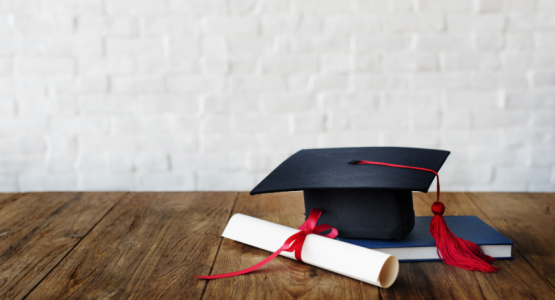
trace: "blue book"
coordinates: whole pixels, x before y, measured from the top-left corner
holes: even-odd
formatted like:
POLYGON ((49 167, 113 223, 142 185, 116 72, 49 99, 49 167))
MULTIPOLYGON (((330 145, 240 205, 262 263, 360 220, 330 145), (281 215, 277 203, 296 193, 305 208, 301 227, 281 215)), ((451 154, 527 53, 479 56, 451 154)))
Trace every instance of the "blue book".
MULTIPOLYGON (((350 239, 338 238, 338 240, 349 243, 387 253, 396 256, 401 262, 416 261, 440 261, 435 245, 435 241, 432 237, 429 231, 430 227, 431 217, 415 217, 415 227, 407 237, 402 240, 383 240, 361 239, 350 239)), ((446 216, 445 220, 449 228, 456 236, 473 242, 480 246, 484 253, 497 259, 512 259, 512 248, 513 242, 477 217, 475 216, 446 216)))

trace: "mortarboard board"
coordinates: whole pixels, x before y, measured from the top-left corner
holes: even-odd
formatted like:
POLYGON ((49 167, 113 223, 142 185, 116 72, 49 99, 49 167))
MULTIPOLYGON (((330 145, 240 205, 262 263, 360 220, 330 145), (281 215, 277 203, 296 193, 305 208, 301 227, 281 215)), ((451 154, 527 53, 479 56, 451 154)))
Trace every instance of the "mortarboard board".
POLYGON ((439 171, 450 152, 442 150, 396 147, 363 147, 359 148, 343 148, 309 149, 299 151, 287 159, 273 171, 251 191, 251 195, 266 193, 303 190, 307 216, 313 207, 323 212, 318 224, 329 224, 337 229, 341 238, 401 239, 410 233, 414 226, 414 212, 412 198, 412 191, 427 192, 436 175, 430 172, 423 172, 415 168, 439 171), (384 165, 356 166, 361 161, 371 161, 413 167, 411 168, 394 168, 384 165))

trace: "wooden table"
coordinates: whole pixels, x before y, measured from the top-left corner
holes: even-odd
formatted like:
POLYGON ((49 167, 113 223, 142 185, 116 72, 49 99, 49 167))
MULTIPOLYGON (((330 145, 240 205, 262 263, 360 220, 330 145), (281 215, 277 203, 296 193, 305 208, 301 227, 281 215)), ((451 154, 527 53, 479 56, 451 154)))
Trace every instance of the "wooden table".
MULTIPOLYGON (((494 262, 503 269, 499 273, 487 274, 463 270, 437 262, 401 263, 398 279, 390 289, 382 289, 330 272, 285 258, 279 257, 255 273, 244 276, 208 281, 194 279, 193 275, 219 274, 249 267, 267 257, 270 253, 219 237, 232 213, 242 213, 296 228, 304 221, 302 193, 296 192, 251 196, 247 193, 227 192, 140 193, 111 192, 107 193, 67 193, 0 194, 0 299, 96 299, 100 298, 121 299, 246 299, 330 299, 457 298, 480 299, 484 298, 555 299, 555 215, 552 211, 555 204, 555 194, 505 193, 442 193, 442 200, 448 209, 446 215, 476 215, 515 242, 512 260, 494 262)), ((431 215, 430 207, 436 194, 414 193, 416 215, 431 215)))

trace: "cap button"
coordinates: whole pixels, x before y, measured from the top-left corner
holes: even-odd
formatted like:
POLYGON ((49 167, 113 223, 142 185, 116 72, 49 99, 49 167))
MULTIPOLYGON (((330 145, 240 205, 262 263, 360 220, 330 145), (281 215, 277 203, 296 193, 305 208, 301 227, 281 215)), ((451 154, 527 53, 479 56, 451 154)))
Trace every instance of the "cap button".
POLYGON ((443 215, 443 214, 445 211, 445 207, 443 203, 441 202, 434 202, 432 206, 432 211, 434 214, 435 215, 443 215))

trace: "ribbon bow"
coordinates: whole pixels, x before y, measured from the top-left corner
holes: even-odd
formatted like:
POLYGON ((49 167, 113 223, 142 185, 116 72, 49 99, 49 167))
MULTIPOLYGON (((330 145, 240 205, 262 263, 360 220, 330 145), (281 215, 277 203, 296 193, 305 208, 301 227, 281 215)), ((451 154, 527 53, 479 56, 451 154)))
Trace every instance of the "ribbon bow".
POLYGON ((209 276, 195 276, 196 278, 205 279, 215 279, 231 277, 249 273, 263 266, 275 258, 283 251, 290 252, 294 252, 295 258, 299 261, 303 262, 301 255, 304 242, 308 234, 316 234, 330 238, 334 238, 338 235, 338 231, 334 228, 326 224, 316 225, 318 220, 322 213, 320 210, 313 208, 310 213, 306 221, 297 229, 301 230, 289 237, 280 248, 271 255, 259 263, 253 266, 243 270, 229 273, 209 276), (332 230, 328 234, 321 234, 328 230, 332 230))

